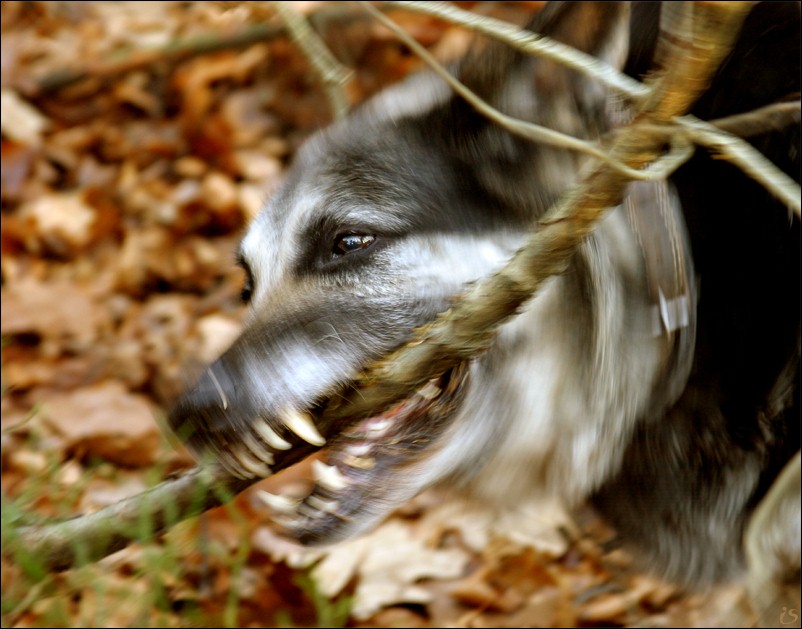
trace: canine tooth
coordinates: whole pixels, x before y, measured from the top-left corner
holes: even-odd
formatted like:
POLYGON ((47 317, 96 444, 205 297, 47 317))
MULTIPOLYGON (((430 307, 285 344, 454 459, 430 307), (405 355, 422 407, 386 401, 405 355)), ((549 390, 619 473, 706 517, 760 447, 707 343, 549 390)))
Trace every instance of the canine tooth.
POLYGON ((271 475, 271 471, 268 466, 254 458, 247 452, 245 448, 240 447, 233 451, 234 457, 246 471, 251 472, 253 476, 266 477, 271 475))
POLYGON ((312 461, 312 472, 314 480, 322 487, 331 491, 337 492, 349 486, 347 480, 336 466, 327 464, 317 459, 312 461))
POLYGON ((317 446, 322 446, 327 442, 320 434, 309 416, 292 407, 287 407, 281 417, 281 418, 289 429, 299 437, 310 444, 317 446))
POLYGON ((295 513, 298 505, 300 503, 300 499, 294 498, 287 496, 273 494, 262 490, 257 493, 257 496, 266 504, 271 508, 280 513, 289 514, 295 513))
POLYGON ((442 393, 442 389, 434 383, 430 381, 423 387, 417 393, 422 397, 428 400, 432 400, 438 397, 442 393))
POLYGON ((306 498, 306 503, 314 509, 327 513, 335 513, 341 504, 336 500, 326 500, 314 495, 311 495, 306 498))
POLYGON ((272 447, 277 450, 286 450, 291 448, 291 444, 278 435, 266 421, 261 420, 254 423, 254 428, 265 441, 272 447))
POLYGON ((255 440, 251 435, 246 433, 242 438, 244 444, 257 459, 268 465, 275 464, 273 453, 255 440))

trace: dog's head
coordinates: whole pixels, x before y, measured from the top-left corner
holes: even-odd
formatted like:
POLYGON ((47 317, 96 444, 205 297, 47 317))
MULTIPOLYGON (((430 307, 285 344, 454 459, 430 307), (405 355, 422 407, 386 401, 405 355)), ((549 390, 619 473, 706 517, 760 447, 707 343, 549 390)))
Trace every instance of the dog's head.
MULTIPOLYGON (((216 459, 232 473, 244 477, 267 476, 274 465, 284 467, 326 444, 313 493, 298 504, 276 503, 292 513, 287 529, 303 541, 330 541, 365 528, 428 485, 484 457, 483 449, 504 426, 491 418, 504 399, 480 396, 473 366, 462 365, 434 379, 380 415, 321 431, 315 420, 318 405, 345 386, 365 365, 407 340, 415 328, 432 320, 466 284, 487 275, 504 263, 552 201, 576 179, 579 159, 567 151, 544 148, 511 136, 483 118, 433 74, 424 73, 386 91, 342 121, 309 140, 301 150, 283 186, 249 228, 238 253, 248 278, 244 291, 253 311, 243 333, 175 407, 169 422, 198 457, 216 459), (455 437, 457 433, 472 433, 465 447, 455 437), (489 420, 468 425, 466 418, 478 416, 489 420)), ((522 56, 494 44, 467 59, 458 69, 459 78, 488 102, 509 114, 583 136, 595 136, 606 128, 606 94, 591 81, 552 62, 522 56)), ((626 7, 619 3, 572 3, 543 11, 532 28, 620 65, 626 52, 626 7)), ((577 336, 569 343, 582 343, 583 321, 577 312, 577 336)), ((482 368, 494 369, 489 358, 482 368)))

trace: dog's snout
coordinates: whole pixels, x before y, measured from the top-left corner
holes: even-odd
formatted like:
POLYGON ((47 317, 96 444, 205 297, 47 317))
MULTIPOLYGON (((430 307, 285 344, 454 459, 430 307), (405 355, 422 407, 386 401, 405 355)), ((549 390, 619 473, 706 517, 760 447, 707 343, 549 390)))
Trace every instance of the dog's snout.
POLYGON ((195 385, 181 397, 168 416, 168 423, 177 436, 183 441, 188 443, 193 449, 198 439, 223 432, 222 428, 234 418, 229 415, 242 413, 244 409, 243 404, 234 381, 225 369, 222 369, 215 364, 205 369, 195 385))
POLYGON ((206 369, 192 388, 181 397, 168 415, 168 425, 199 461, 216 461, 235 476, 242 478, 266 477, 272 474, 273 468, 282 468, 299 460, 316 448, 325 444, 325 439, 319 432, 311 416, 291 405, 268 406, 266 399, 247 383, 239 367, 238 354, 230 351, 206 369))

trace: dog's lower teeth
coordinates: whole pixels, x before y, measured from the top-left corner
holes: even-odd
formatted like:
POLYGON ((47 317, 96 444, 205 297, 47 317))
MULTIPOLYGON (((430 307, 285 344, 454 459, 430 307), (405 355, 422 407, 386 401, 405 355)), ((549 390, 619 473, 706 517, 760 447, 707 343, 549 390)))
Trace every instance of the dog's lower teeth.
POLYGON ((376 466, 376 462, 375 458, 371 457, 365 457, 347 456, 345 460, 345 464, 353 468, 364 470, 369 470, 376 466))
POLYGON ((313 519, 319 519, 324 517, 327 513, 307 502, 304 502, 299 505, 299 515, 305 517, 313 519))
POLYGON ((423 387, 417 393, 422 397, 427 400, 433 400, 439 396, 442 392, 441 388, 432 382, 430 381, 423 387))
POLYGON ((300 502, 300 499, 294 498, 288 496, 272 494, 265 491, 259 491, 257 495, 265 504, 275 511, 286 514, 290 514, 295 513, 300 502))
POLYGON ((347 446, 346 450, 348 455, 355 457, 362 457, 370 453, 373 447, 372 443, 360 443, 347 446))
POLYGON ((292 517, 284 516, 279 516, 272 518, 273 522, 284 528, 289 529, 294 529, 299 527, 302 523, 303 519, 299 516, 292 517))
POLYGON ((254 430, 273 448, 277 450, 287 450, 292 447, 290 443, 278 435, 266 421, 259 420, 254 423, 254 430))
POLYGON ((285 425, 300 438, 312 445, 319 446, 325 445, 326 441, 324 437, 320 434, 309 416, 292 407, 287 407, 280 416, 285 425))
POLYGON ((339 507, 339 501, 335 500, 326 500, 314 495, 307 496, 306 502, 309 506, 321 512, 328 513, 335 513, 339 507))
POLYGON ((339 470, 336 466, 329 465, 319 460, 312 461, 312 469, 313 477, 317 484, 324 488, 334 492, 340 491, 348 486, 348 481, 339 470))
POLYGON ((374 419, 365 424, 364 429, 370 436, 374 438, 382 435, 393 425, 393 419, 389 418, 383 418, 381 419, 374 419))

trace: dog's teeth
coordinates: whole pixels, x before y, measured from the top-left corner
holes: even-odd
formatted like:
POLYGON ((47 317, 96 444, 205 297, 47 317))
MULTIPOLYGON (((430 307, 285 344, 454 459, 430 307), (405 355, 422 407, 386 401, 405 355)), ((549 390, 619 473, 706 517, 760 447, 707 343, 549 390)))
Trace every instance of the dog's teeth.
POLYGON ((299 506, 299 515, 309 518, 314 519, 319 519, 325 516, 326 512, 315 506, 308 501, 313 497, 309 497, 306 501, 302 502, 299 506))
POLYGON ((257 420, 254 424, 254 428, 263 439, 273 448, 277 450, 286 450, 292 447, 290 443, 278 435, 266 421, 262 420, 257 420))
POLYGON ((348 454, 354 457, 361 457, 367 454, 372 450, 373 446, 371 443, 363 442, 349 445, 345 448, 348 454))
POLYGON ((341 504, 336 500, 327 500, 314 495, 311 495, 306 498, 307 505, 320 512, 329 513, 335 513, 341 504))
POLYGON ((376 459, 372 457, 350 456, 351 455, 345 457, 345 464, 351 467, 363 470, 369 470, 376 466, 376 459))
POLYGON ((221 466, 234 477, 244 479, 252 478, 254 475, 243 469, 239 461, 236 460, 226 453, 222 453, 216 459, 220 466, 221 466))
POLYGON ((432 400, 438 397, 442 393, 442 389, 431 381, 423 387, 418 391, 418 394, 425 399, 432 400))
POLYGON ((263 478, 271 475, 271 471, 269 467, 251 456, 243 446, 233 450, 233 455, 243 468, 253 476, 261 477, 263 478))
POLYGON ((264 491, 260 491, 256 494, 262 501, 275 511, 286 514, 292 514, 296 512, 300 499, 282 495, 271 494, 271 493, 264 491))
POLYGON ((374 419, 365 424, 364 429, 371 437, 376 437, 381 435, 387 431, 392 425, 394 420, 391 418, 383 418, 381 419, 374 419))
POLYGON ((303 521, 302 517, 297 515, 293 517, 281 516, 277 516, 272 518, 273 522, 284 528, 289 529, 295 529, 300 527, 303 521))
POLYGON ((336 492, 340 491, 348 486, 348 481, 336 466, 329 465, 319 460, 312 460, 312 472, 314 480, 322 487, 331 491, 336 492))
POLYGON ((243 442, 250 452, 260 461, 268 465, 272 465, 275 463, 273 453, 261 444, 256 441, 251 435, 246 433, 242 438, 243 442))
POLYGON ((318 431, 310 417, 294 408, 288 407, 280 417, 288 428, 300 438, 312 445, 318 446, 322 446, 327 442, 324 438, 318 431))

